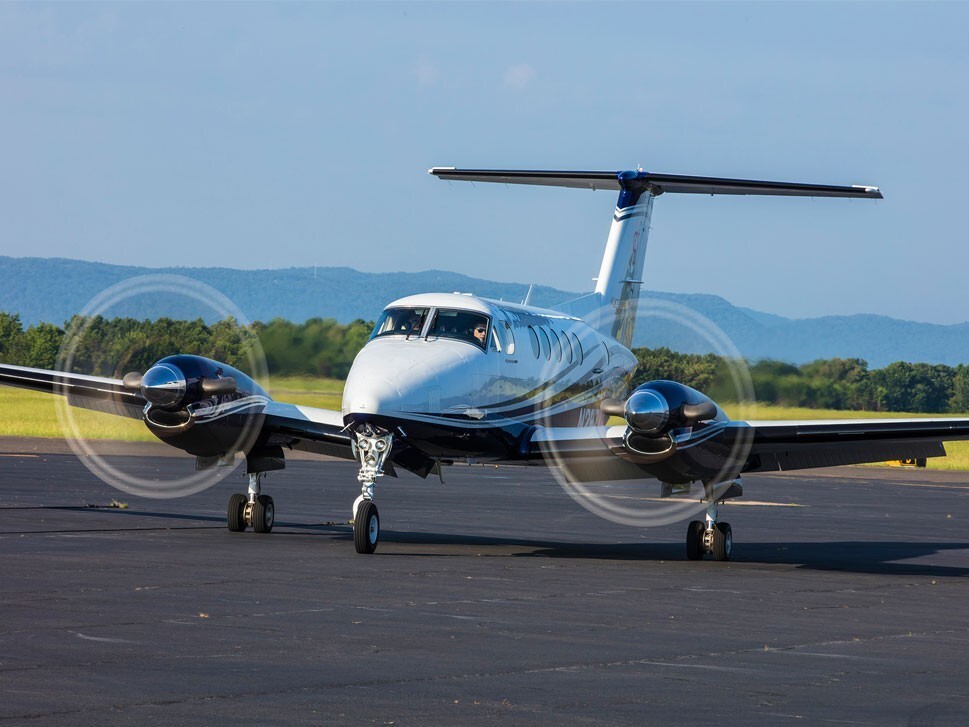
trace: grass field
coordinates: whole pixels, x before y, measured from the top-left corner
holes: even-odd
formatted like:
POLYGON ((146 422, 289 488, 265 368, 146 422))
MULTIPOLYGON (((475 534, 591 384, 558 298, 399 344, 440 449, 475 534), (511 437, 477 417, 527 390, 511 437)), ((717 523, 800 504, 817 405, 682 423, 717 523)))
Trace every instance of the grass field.
MULTIPOLYGON (((57 415, 54 396, 14 388, 0 387, 0 436, 63 438, 63 430, 57 415)), ((317 379, 305 377, 279 377, 270 380, 269 387, 273 398, 286 402, 321 408, 338 410, 341 405, 343 381, 331 379, 317 379)), ((83 437, 91 439, 107 439, 127 441, 156 441, 140 421, 70 407, 69 411, 83 437)), ((757 404, 741 409, 746 419, 766 420, 928 417, 936 415, 920 414, 826 410, 775 406, 767 404, 757 404)), ((928 459, 928 469, 969 470, 969 441, 946 443, 948 457, 928 459)), ((740 417, 741 407, 727 404, 723 407, 730 417, 740 417)))

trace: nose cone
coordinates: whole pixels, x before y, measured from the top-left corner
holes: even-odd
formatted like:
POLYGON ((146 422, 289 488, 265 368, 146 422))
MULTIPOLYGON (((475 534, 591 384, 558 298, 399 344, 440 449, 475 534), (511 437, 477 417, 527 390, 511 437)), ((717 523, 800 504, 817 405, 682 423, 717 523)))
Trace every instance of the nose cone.
POLYGON ((171 364, 160 363, 153 366, 144 374, 141 384, 143 397, 153 405, 162 408, 175 408, 181 403, 186 391, 186 380, 182 371, 177 367, 171 364))
POLYGON ((401 393, 392 381, 383 376, 370 376, 355 374, 352 369, 345 385, 343 397, 343 411, 344 415, 357 413, 362 414, 391 414, 401 410, 403 402, 401 393))
POLYGON ((401 412, 427 412, 439 396, 438 376, 451 358, 447 351, 421 340, 401 341, 376 339, 365 346, 355 359, 345 385, 342 410, 344 415, 358 414, 391 416, 401 412))

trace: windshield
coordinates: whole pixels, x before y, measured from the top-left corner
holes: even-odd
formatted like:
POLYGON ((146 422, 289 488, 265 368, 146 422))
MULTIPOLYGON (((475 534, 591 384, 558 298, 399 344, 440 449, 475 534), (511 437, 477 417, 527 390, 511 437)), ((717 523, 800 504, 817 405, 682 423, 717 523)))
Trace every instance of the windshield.
POLYGON ((488 334, 489 322, 489 317, 472 311, 452 309, 438 309, 435 315, 428 332, 429 337, 433 336, 463 340, 485 349, 488 334))
POLYGON ((392 335, 397 335, 409 337, 419 337, 429 310, 428 308, 388 308, 383 312, 374 329, 371 338, 392 335))

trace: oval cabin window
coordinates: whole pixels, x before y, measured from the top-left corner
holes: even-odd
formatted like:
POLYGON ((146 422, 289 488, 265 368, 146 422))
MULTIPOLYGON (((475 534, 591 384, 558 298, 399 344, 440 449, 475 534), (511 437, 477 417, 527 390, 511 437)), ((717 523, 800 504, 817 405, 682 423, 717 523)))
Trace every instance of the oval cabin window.
POLYGON ((537 334, 535 330, 532 326, 528 326, 529 336, 535 358, 538 358, 540 354, 540 348, 539 339, 537 334))

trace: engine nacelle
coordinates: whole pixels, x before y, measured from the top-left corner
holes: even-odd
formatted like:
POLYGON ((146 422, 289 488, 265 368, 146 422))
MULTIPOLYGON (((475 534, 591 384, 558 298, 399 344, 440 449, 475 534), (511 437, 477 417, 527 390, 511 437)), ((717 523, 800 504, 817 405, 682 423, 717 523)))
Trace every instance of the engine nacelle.
POLYGON ((704 421, 726 419, 725 415, 713 401, 699 391, 673 381, 657 380, 641 385, 631 394, 623 405, 622 414, 628 425, 624 438, 624 444, 627 450, 636 456, 637 461, 649 463, 662 461, 676 452, 677 443, 672 433, 676 430, 694 426, 704 421))
POLYGON ((201 457, 217 457, 251 449, 262 427, 265 407, 271 399, 265 391, 249 376, 232 367, 200 356, 180 354, 160 359, 142 375, 128 374, 124 379, 126 388, 139 388, 147 404, 143 417, 148 429, 160 439, 191 454, 201 457))

